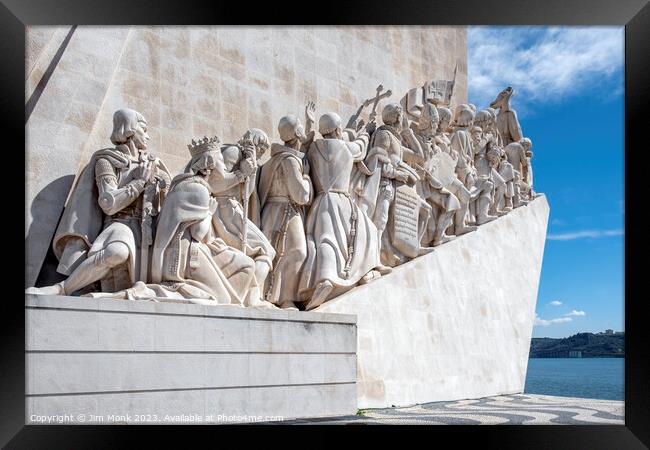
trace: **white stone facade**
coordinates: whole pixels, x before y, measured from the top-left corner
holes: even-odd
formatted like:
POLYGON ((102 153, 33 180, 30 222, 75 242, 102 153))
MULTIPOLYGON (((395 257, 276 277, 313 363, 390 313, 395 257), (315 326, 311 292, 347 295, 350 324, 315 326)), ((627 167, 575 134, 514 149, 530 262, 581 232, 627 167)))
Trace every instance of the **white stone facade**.
POLYGON ((420 257, 397 268, 392 273, 364 286, 360 286, 317 308, 317 312, 356 314, 358 329, 358 355, 357 378, 359 408, 375 408, 412 405, 418 403, 476 398, 523 392, 536 305, 549 210, 546 198, 542 196, 502 217, 435 249, 433 253, 420 257))
POLYGON ((155 423, 174 423, 174 417, 187 416, 186 424, 237 422, 356 414, 356 328, 354 316, 347 315, 275 310, 269 311, 231 306, 212 306, 26 295, 26 424, 42 423, 42 417, 68 414, 72 418, 61 423, 130 424, 155 423))

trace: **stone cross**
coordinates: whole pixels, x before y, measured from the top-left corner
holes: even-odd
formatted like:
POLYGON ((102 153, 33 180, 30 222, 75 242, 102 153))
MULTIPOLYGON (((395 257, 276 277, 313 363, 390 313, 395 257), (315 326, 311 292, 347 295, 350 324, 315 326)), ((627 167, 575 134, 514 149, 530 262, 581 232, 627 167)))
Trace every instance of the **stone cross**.
POLYGON ((392 91, 388 90, 382 93, 381 92, 383 89, 383 85, 380 84, 377 88, 377 93, 375 97, 367 100, 363 103, 368 104, 373 103, 373 107, 369 117, 369 121, 373 121, 376 118, 377 112, 376 112, 378 104, 381 99, 386 98, 392 95, 392 91))

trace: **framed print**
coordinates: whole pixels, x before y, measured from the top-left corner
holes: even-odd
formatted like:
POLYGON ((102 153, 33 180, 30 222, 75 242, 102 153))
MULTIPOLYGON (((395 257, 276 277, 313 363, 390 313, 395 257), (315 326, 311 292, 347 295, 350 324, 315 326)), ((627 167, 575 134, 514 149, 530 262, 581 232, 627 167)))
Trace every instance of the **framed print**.
MULTIPOLYGON (((648 94, 646 67, 650 8, 645 1, 599 2, 416 2, 406 5, 359 2, 290 19, 285 10, 301 11, 308 5, 247 5, 159 2, 65 2, 3 1, 4 124, 25 155, 4 171, 18 178, 6 186, 24 186, 25 283, 5 300, 3 444, 16 448, 70 444, 79 440, 122 444, 120 425, 451 425, 434 429, 453 438, 473 436, 503 448, 579 448, 642 448, 647 444, 647 311, 635 290, 642 280, 639 258, 647 238, 641 228, 641 183, 646 157, 641 136, 648 94)), ((20 269, 9 250, 6 267, 20 269)))

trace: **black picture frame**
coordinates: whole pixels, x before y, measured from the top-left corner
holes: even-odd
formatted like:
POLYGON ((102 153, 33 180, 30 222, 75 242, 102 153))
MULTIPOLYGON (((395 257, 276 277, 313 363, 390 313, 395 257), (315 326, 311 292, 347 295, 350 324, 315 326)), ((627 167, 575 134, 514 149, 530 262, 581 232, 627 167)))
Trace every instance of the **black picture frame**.
MULTIPOLYGON (((25 160, 16 149, 24 148, 24 78, 25 50, 24 29, 26 25, 118 24, 133 25, 230 24, 282 24, 458 25, 625 25, 625 154, 625 202, 627 206, 625 225, 625 325, 626 331, 625 386, 625 426, 541 426, 477 427, 455 426, 398 430, 392 427, 341 427, 318 435, 319 444, 334 431, 347 433, 352 430, 384 439, 402 430, 413 444, 424 439, 437 445, 444 436, 460 444, 475 438, 482 447, 540 449, 544 448, 597 449, 647 448, 650 443, 650 421, 648 417, 650 393, 648 319, 648 308, 642 295, 645 284, 644 256, 650 247, 643 212, 647 210, 644 185, 648 163, 648 140, 643 133, 650 125, 647 110, 650 93, 650 6, 647 0, 549 0, 545 1, 489 0, 384 2, 359 0, 342 3, 272 2, 261 3, 229 2, 110 0, 2 0, 0 7, 0 50, 2 54, 1 88, 3 93, 0 109, 5 140, 5 198, 17 203, 5 211, 23 211, 24 204, 14 192, 25 185, 25 160)), ((167 438, 169 427, 51 426, 25 426, 25 376, 23 283, 10 280, 20 280, 18 263, 9 268, 17 274, 5 278, 5 287, 12 287, 2 300, 1 354, 0 444, 9 448, 113 448, 133 445, 135 435, 142 433, 167 438)), ((200 445, 195 433, 211 432, 220 441, 233 430, 247 432, 241 427, 205 427, 188 426, 175 428, 188 445, 200 445)), ((311 429, 303 435, 293 428, 291 440, 308 445, 316 436, 311 429)), ((11 228, 3 237, 6 242, 20 233, 20 220, 4 220, 11 228)), ((275 432, 283 427, 264 427, 264 432, 275 432)), ((597 120, 597 112, 585 111, 597 120)))

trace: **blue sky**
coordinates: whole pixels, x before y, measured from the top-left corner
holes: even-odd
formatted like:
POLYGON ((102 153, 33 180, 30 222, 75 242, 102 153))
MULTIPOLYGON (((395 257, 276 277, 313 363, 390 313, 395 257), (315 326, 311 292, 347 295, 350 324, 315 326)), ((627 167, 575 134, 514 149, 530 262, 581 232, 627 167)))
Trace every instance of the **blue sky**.
POLYGON ((585 331, 624 330, 624 28, 617 27, 470 27, 468 33, 468 63, 469 101, 484 109, 504 87, 512 86, 515 92, 511 105, 517 111, 524 135, 533 140, 534 189, 546 195, 551 208, 537 306, 533 337, 562 337, 585 331))

